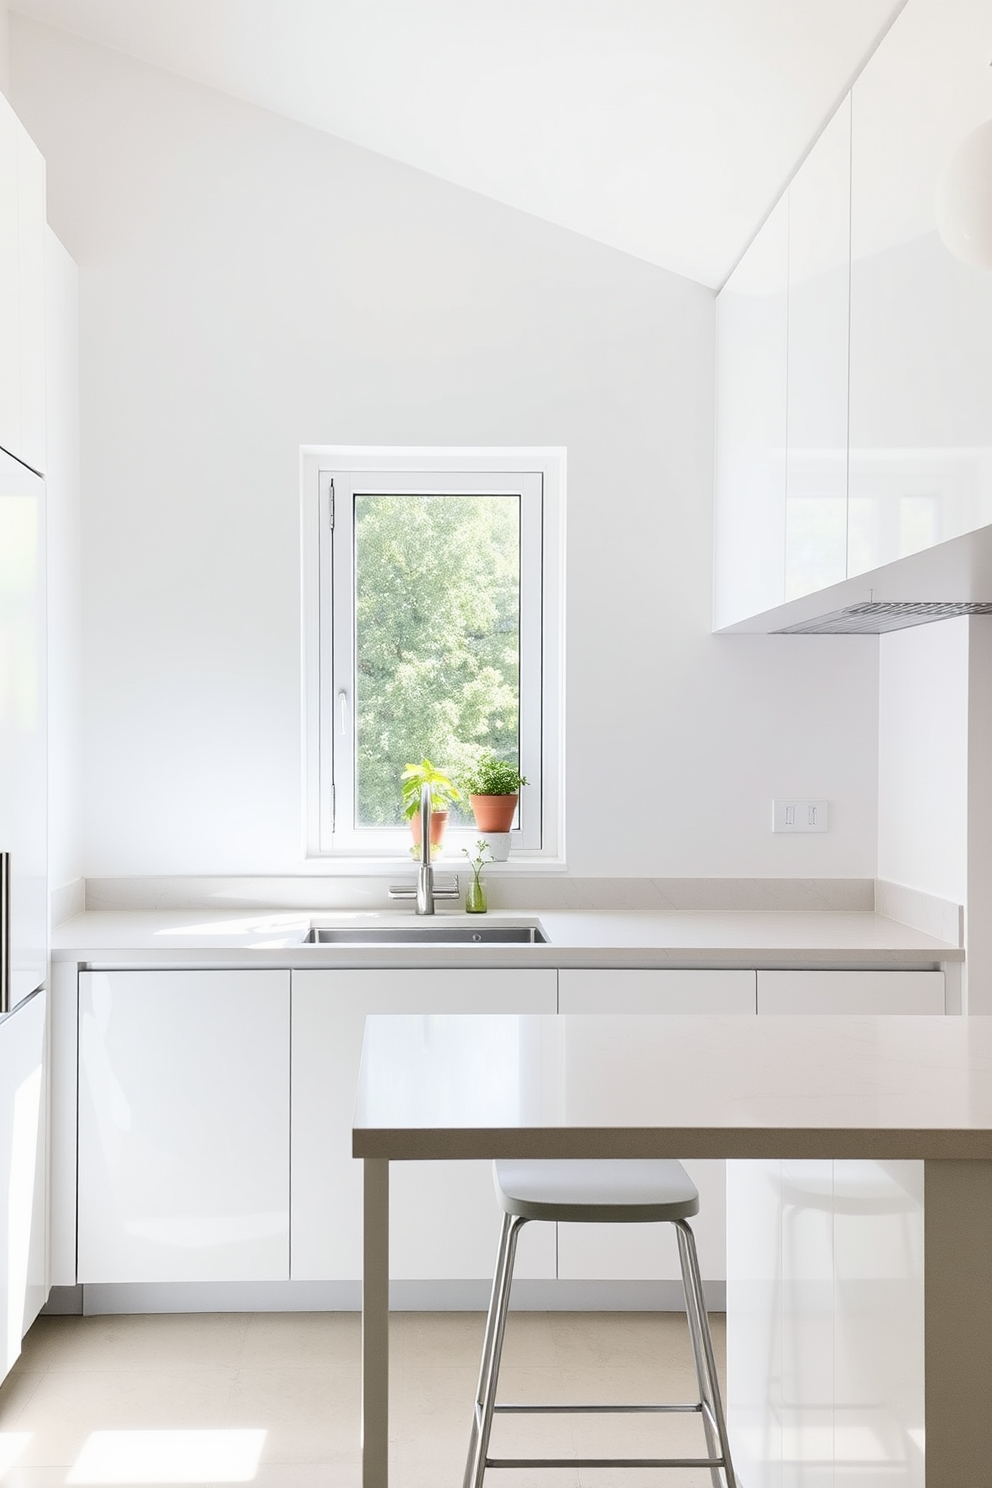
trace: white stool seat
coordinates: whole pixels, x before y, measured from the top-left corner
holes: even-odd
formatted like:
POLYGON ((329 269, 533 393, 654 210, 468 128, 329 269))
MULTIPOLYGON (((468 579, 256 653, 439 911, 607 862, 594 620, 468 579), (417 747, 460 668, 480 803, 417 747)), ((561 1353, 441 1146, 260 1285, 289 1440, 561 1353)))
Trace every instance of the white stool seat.
POLYGON ((532 1220, 623 1223, 669 1222, 690 1217, 699 1212, 699 1193, 680 1162, 671 1159, 539 1160, 499 1159, 494 1164, 494 1178, 498 1202, 505 1213, 532 1220))

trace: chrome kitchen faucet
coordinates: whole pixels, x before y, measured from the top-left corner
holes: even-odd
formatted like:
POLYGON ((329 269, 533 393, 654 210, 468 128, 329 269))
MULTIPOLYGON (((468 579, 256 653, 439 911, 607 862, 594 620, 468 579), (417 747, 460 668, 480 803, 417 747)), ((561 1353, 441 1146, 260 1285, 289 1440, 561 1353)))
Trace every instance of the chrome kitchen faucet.
POLYGON ((420 809, 421 835, 421 855, 416 885, 389 886, 389 898, 402 900, 416 899, 416 915, 434 915, 436 899, 457 900, 460 895, 457 875, 442 886, 435 884, 431 853, 430 835, 432 811, 430 785, 425 782, 421 786, 420 809))

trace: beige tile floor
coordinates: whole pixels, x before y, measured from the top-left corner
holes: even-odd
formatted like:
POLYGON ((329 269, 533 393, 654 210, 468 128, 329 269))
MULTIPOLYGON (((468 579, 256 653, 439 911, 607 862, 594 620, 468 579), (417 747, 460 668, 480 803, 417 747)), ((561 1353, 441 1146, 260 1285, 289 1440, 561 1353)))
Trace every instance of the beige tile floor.
MULTIPOLYGON (((131 1485, 248 1481, 260 1488, 359 1488, 359 1318, 351 1313, 258 1313, 38 1319, 25 1341, 22 1357, 0 1390, 0 1485, 4 1488, 53 1488, 75 1483, 131 1485), (112 1456, 96 1461, 93 1451, 104 1445, 112 1456)), ((685 1321, 680 1315, 513 1313, 509 1322, 501 1381, 503 1399, 634 1401, 695 1398, 685 1321)), ((460 1488, 481 1340, 483 1316, 472 1313, 400 1313, 392 1316, 392 1481, 399 1488, 460 1488)), ((558 1416, 499 1420, 493 1450, 550 1454, 702 1452, 701 1432, 696 1418, 558 1416)), ((710 1487, 710 1473, 686 1470, 665 1474, 587 1470, 491 1472, 486 1488, 601 1488, 622 1481, 634 1487, 663 1479, 676 1488, 710 1487)), ((715 1350, 723 1360, 723 1317, 712 1318, 715 1350)))

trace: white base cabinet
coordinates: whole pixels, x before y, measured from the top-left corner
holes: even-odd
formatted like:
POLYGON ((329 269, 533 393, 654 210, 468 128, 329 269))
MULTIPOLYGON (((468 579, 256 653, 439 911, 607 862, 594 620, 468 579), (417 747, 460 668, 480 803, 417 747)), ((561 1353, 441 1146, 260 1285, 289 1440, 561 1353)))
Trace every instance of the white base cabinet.
POLYGON ((4 1378, 20 1354, 22 1339, 47 1298, 46 1253, 46 1153, 47 1147, 45 1063, 47 992, 40 990, 0 1022, 0 1378, 4 1378))
MULTIPOLYGON (((885 1012, 942 1013, 945 983, 941 972, 624 969, 268 969, 80 972, 78 983, 78 1135, 64 1108, 56 1111, 54 1280, 63 1284, 276 1282, 353 1283, 361 1278, 362 1165, 351 1157, 352 1115, 366 1016, 377 1013, 411 1013, 420 1038, 434 1037, 434 1016, 447 1013, 721 1013, 885 1012), (75 1226, 58 1207, 76 1195, 75 1226)), ((489 1162, 392 1164, 390 1275, 399 1282, 477 1282, 491 1276, 499 1224, 489 1162)), ((522 1279, 618 1283, 678 1280, 677 1250, 669 1226, 531 1225, 522 1234, 516 1274, 522 1279)), ((691 1158, 685 1164, 700 1190, 700 1213, 694 1224, 704 1279, 718 1282, 726 1276, 725 1164, 691 1158)), ((22 1276, 7 1315, 8 1353, 20 1323, 43 1300, 44 1278, 27 1283, 12 1261, 5 1275, 22 1276)), ((71 1032, 62 1018, 56 1055, 64 1069, 76 1061, 75 1017, 71 1032)), ((30 1004, 0 1027, 0 1061, 16 1027, 31 1028, 30 1004)), ((26 1117, 19 1106, 7 1114, 19 1133, 15 1168, 23 1170, 26 1117)), ((11 1072, 0 1088, 13 1101, 25 1082, 11 1072)))
MULTIPOLYGON (((293 972, 292 1176, 293 1180, 292 1274, 293 1280, 352 1280, 362 1273, 362 1164, 351 1156, 351 1123, 366 1015, 409 1012, 419 1015, 423 1037, 430 1038, 432 1014, 556 1012, 557 972, 523 968, 504 970, 318 970, 293 972)), ((396 1280, 475 1280, 492 1275, 500 1220, 488 1161, 391 1164, 390 1275, 396 1280)), ((516 1273, 520 1278, 550 1279, 555 1276, 555 1227, 533 1224, 522 1231, 516 1273)))
POLYGON ((287 970, 82 972, 79 978, 78 1280, 83 1283, 284 1280, 289 1277, 289 1201, 290 975, 287 970))
MULTIPOLYGON (((755 974, 753 970, 575 970, 559 972, 559 1006, 561 1013, 726 1013, 755 1015, 755 974)), ((656 1280, 677 1280, 680 1275, 676 1238, 671 1225, 561 1225, 559 1229, 558 1275, 564 1279, 656 1280)), ((722 1280, 726 1275, 725 1163, 721 1160, 691 1159, 683 1164, 700 1192, 700 1213, 692 1222, 698 1248, 702 1275, 706 1281, 722 1280)))

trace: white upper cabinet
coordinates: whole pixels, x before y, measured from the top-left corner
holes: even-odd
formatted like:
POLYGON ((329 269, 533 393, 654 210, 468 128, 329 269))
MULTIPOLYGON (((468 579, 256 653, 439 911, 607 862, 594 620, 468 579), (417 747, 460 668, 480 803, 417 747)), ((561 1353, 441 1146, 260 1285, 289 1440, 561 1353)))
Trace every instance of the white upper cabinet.
MULTIPOLYGON (((992 523, 992 273, 958 262, 937 234, 936 203, 939 180, 966 136, 992 116, 992 8, 985 0, 909 0, 811 151, 753 246, 718 298, 715 629, 732 626, 992 523)), ((891 577, 882 598, 986 599, 986 593, 895 594, 891 577)), ((850 585, 825 608, 869 599, 850 585)), ((773 629, 798 615, 768 616, 753 629, 773 629)))
POLYGON ((937 234, 935 203, 940 177, 967 134, 992 117, 992 9, 985 0, 911 0, 853 88, 852 274, 851 293, 851 511, 848 570, 852 576, 992 522, 992 274, 956 260, 937 234))
POLYGON ((850 97, 846 98, 793 180, 788 193, 789 247, 785 549, 785 599, 792 599, 843 579, 846 567, 850 228, 850 97))
POLYGON ((41 473, 45 468, 44 258, 45 208, 45 163, 5 98, 0 93, 0 447, 41 473))
POLYGON ((772 213, 717 299, 716 537, 715 570, 715 625, 721 626, 781 603, 784 597, 784 542, 786 475, 789 238, 788 203, 784 198, 772 213))

